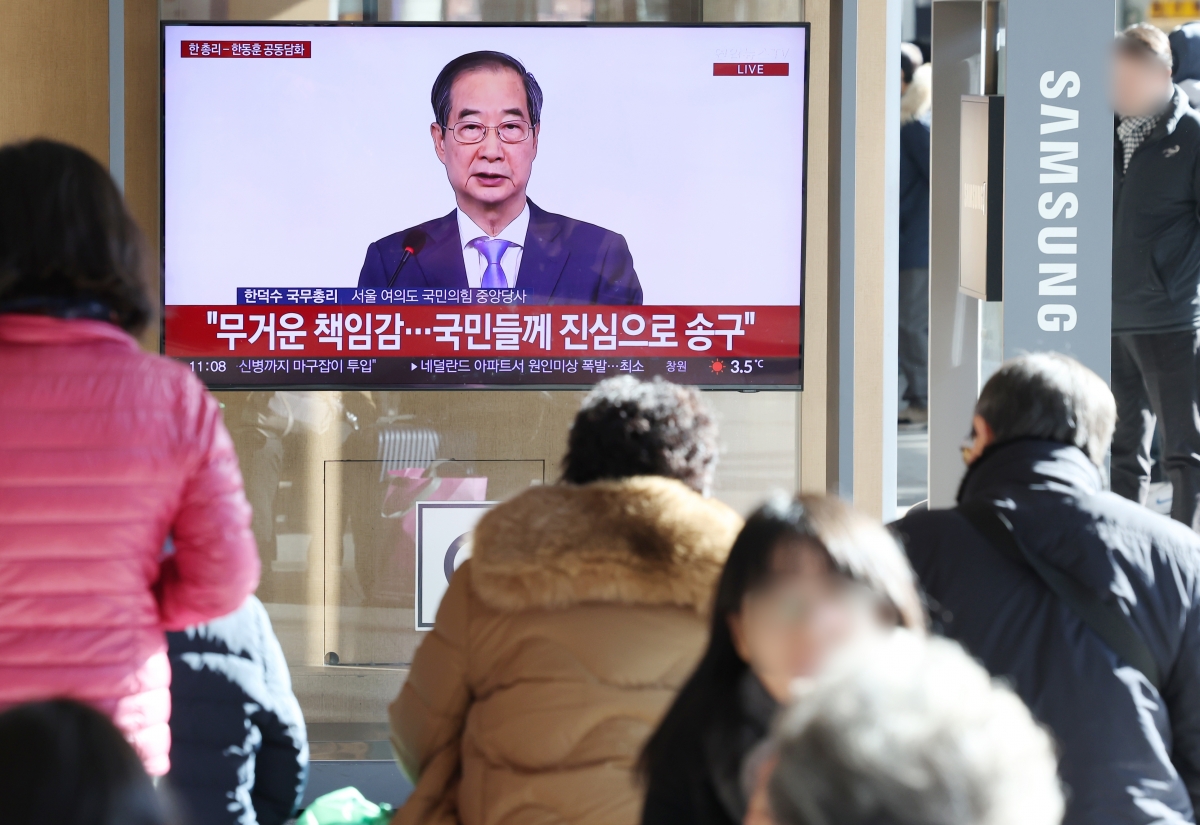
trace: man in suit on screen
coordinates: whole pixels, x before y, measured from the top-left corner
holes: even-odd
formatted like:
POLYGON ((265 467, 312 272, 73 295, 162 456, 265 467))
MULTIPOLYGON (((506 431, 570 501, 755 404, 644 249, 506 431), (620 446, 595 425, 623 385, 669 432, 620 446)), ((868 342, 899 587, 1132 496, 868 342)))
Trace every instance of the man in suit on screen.
POLYGON ((542 93, 538 83, 519 61, 500 52, 484 51, 462 55, 445 66, 434 83, 431 96, 436 122, 431 125, 431 137, 456 197, 457 208, 449 214, 377 240, 369 246, 358 282, 359 287, 388 288, 515 288, 527 293, 529 303, 623 305, 641 305, 643 294, 626 241, 621 235, 591 224, 544 211, 529 200, 526 192, 538 146, 542 93))

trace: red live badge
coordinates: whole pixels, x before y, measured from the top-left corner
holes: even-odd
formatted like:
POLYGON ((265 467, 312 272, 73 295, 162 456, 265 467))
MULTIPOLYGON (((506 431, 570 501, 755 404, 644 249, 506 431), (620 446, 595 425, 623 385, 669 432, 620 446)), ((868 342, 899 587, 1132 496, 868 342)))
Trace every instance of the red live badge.
POLYGON ((713 70, 713 76, 789 76, 789 63, 771 63, 714 63, 713 70))

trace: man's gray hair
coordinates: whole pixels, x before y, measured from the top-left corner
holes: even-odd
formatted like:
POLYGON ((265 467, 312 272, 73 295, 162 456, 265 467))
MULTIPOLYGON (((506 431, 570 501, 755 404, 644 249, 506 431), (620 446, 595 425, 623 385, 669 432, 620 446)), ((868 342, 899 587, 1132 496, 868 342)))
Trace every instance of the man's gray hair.
POLYGON ((1017 357, 1005 362, 986 384, 976 404, 975 412, 984 419, 992 430, 995 444, 1025 438, 1049 440, 1078 447, 1098 466, 1103 466, 1116 423, 1116 404, 1110 389, 1100 377, 1074 359, 1058 353, 1035 353, 1017 357))
POLYGON ((839 655, 781 719, 774 736, 779 760, 769 784, 770 802, 776 825, 1059 825, 1065 808, 1051 739, 1012 690, 995 681, 953 642, 899 630, 839 655))

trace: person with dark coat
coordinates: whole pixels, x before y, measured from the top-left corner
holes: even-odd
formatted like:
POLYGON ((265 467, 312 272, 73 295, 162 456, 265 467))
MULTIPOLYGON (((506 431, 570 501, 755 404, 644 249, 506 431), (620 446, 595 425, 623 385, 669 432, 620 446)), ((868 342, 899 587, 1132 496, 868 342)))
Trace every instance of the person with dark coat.
POLYGON ((908 407, 901 415, 904 423, 923 425, 927 422, 928 387, 929 259, 930 157, 931 66, 919 64, 920 50, 913 48, 902 51, 900 155, 899 302, 899 321, 898 358, 901 372, 906 382, 904 397, 908 407))
POLYGON ((1104 381, 1068 356, 1043 353, 1024 356, 1004 364, 983 389, 976 407, 973 443, 963 451, 970 464, 957 499, 969 509, 983 506, 1003 515, 1027 555, 984 537, 960 509, 912 512, 896 525, 926 596, 935 627, 959 642, 995 676, 1007 680, 1059 742, 1061 775, 1069 796, 1065 825, 1194 822, 1195 803, 1200 800, 1200 537, 1178 523, 1105 490, 1103 469, 1117 407, 1104 381), (1161 676, 1161 688, 1112 649, 1025 559, 1035 558, 1080 586, 1096 603, 1121 610, 1126 633, 1138 641, 1161 676))
POLYGON ((185 825, 256 825, 281 825, 295 815, 307 781, 308 763, 307 735, 302 712, 293 693, 287 664, 263 604, 252 595, 238 611, 203 625, 167 634, 172 668, 171 769, 166 781, 185 818, 185 825))
POLYGON ((923 634, 926 624, 913 573, 893 537, 879 524, 833 497, 802 495, 795 498, 776 497, 751 515, 734 543, 717 585, 706 652, 643 750, 639 765, 646 789, 641 825, 739 825, 762 817, 748 805, 772 758, 761 750, 777 711, 791 699, 794 680, 813 676, 834 651, 875 632, 900 626, 923 634))
POLYGON ((1112 273, 1112 387, 1117 403, 1118 422, 1112 445, 1112 491, 1144 504, 1149 491, 1151 464, 1150 452, 1156 426, 1161 428, 1163 468, 1173 487, 1172 517, 1200 530, 1200 199, 1200 115, 1189 106, 1186 94, 1171 82, 1172 57, 1167 36, 1153 26, 1138 24, 1117 37, 1114 102, 1118 115, 1114 148, 1114 207, 1112 273))
POLYGON ((1192 21, 1178 27, 1168 36, 1173 59, 1172 80, 1176 85, 1184 90, 1188 97, 1189 103, 1193 108, 1200 106, 1200 21, 1192 21))

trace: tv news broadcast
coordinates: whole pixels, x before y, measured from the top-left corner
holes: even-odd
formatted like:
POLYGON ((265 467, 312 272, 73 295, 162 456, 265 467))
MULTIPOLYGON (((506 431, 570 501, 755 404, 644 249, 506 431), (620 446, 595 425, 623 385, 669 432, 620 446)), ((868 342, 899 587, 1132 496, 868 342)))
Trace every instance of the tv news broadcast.
POLYGON ((553 25, 163 25, 163 352, 187 364, 212 388, 580 387, 623 373, 727 389, 801 389, 808 54, 808 25, 653 26, 553 25))

